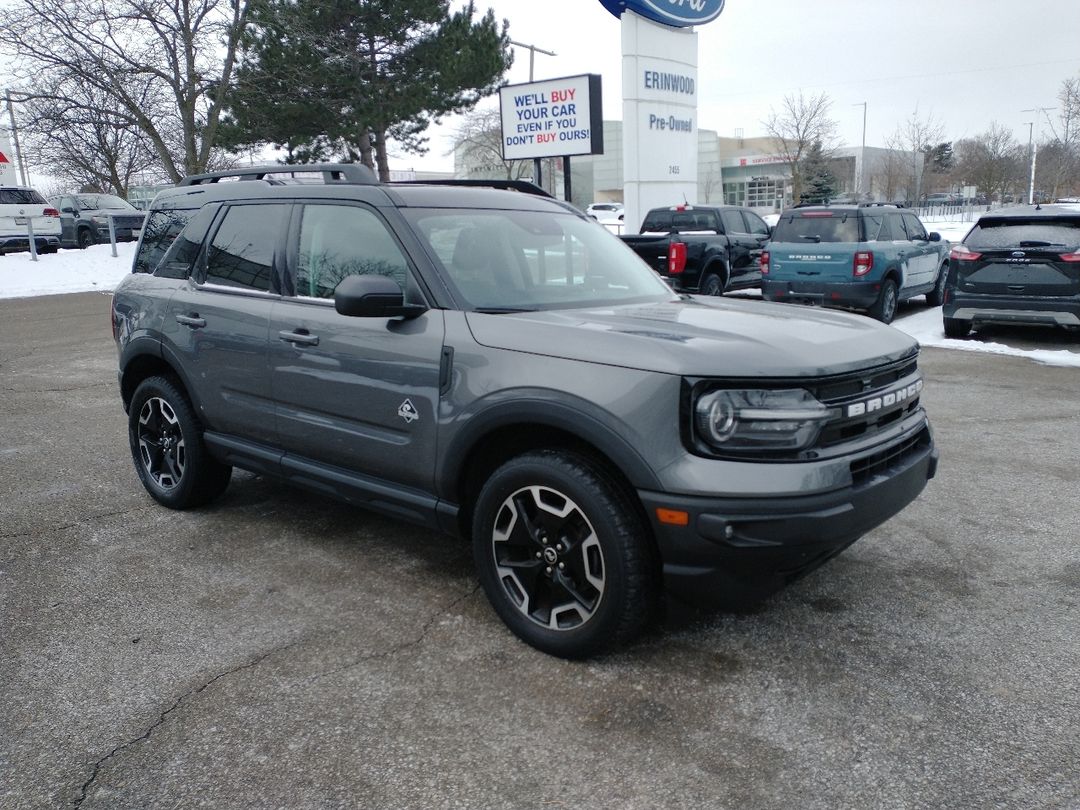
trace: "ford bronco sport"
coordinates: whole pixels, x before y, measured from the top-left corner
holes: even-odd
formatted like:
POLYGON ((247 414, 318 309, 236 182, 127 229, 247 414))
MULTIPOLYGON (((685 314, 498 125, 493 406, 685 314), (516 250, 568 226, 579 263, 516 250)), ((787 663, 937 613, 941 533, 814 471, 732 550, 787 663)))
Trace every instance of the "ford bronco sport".
POLYGON ((158 195, 151 208, 131 273, 116 289, 111 319, 119 351, 119 379, 135 470, 152 498, 173 509, 195 507, 223 494, 234 466, 268 475, 436 530, 471 538, 478 576, 496 612, 524 641, 552 654, 577 658, 629 640, 654 616, 663 586, 699 603, 762 598, 824 562, 913 501, 936 470, 936 452, 921 396, 917 343, 899 332, 856 316, 749 301, 679 297, 611 233, 569 206, 536 193, 449 185, 380 184, 361 166, 306 166, 322 184, 289 182, 287 167, 244 170, 237 182, 219 182, 225 173, 191 177, 158 195))

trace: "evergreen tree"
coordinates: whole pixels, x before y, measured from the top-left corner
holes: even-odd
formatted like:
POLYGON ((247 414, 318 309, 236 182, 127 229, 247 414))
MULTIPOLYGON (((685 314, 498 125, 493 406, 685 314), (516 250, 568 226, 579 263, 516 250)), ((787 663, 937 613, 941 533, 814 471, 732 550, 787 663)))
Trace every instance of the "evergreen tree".
POLYGON ((819 203, 826 203, 835 195, 837 180, 831 170, 829 156, 825 153, 821 141, 813 141, 802 161, 800 173, 803 179, 803 188, 800 202, 819 203))
POLYGON ((229 98, 231 112, 223 135, 232 147, 269 142, 287 149, 289 161, 302 162, 340 154, 376 169, 383 180, 389 179, 387 139, 392 139, 408 151, 421 152, 425 149, 424 131, 444 115, 470 110, 481 98, 495 91, 511 62, 506 22, 499 27, 491 10, 477 20, 474 2, 451 14, 448 0, 256 0, 251 10, 251 24, 242 44, 242 62, 229 98))
POLYGON ((924 152, 924 167, 934 174, 947 174, 954 168, 954 158, 952 142, 943 142, 934 146, 926 148, 924 152))

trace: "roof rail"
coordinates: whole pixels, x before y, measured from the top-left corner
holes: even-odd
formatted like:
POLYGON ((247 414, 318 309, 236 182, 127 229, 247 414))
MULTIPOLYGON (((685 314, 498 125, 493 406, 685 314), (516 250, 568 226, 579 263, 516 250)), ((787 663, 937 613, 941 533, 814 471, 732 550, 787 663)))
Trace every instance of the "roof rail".
POLYGON ((867 203, 861 203, 859 207, 882 207, 889 206, 899 208, 904 208, 903 204, 895 202, 869 202, 867 203))
POLYGON ((295 165, 277 164, 265 166, 251 166, 186 176, 176 186, 190 186, 216 183, 224 179, 234 179, 239 181, 262 180, 274 184, 280 184, 283 178, 295 179, 297 175, 310 175, 321 174, 324 184, 339 183, 366 185, 377 185, 379 181, 372 170, 362 164, 352 163, 348 164, 299 164, 295 165))
POLYGON ((516 191, 542 197, 553 198, 553 196, 545 190, 529 181, 521 180, 497 179, 437 179, 433 180, 398 181, 392 185, 429 185, 471 187, 482 187, 516 191))

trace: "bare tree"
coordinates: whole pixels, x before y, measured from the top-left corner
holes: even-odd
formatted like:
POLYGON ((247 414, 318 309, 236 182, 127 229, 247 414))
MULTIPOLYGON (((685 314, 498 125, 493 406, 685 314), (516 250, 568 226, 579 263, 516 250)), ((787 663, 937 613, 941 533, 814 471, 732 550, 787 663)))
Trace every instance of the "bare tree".
POLYGON ((989 130, 973 138, 958 141, 955 146, 958 173, 966 184, 974 185, 986 193, 997 193, 1002 201, 1022 183, 1024 172, 1024 148, 1016 139, 1012 130, 992 121, 989 130))
POLYGON ((42 77, 51 75, 77 79, 76 86, 94 91, 94 98, 108 99, 112 122, 138 129, 146 139, 168 177, 175 181, 187 174, 203 171, 222 158, 214 149, 224 96, 234 69, 238 41, 247 19, 247 0, 16 0, 0 14, 0 49, 11 57, 20 100, 53 104, 87 120, 100 111, 81 94, 69 92, 71 84, 42 82, 42 77))
POLYGON ((1046 112, 1046 120, 1052 136, 1048 143, 1040 144, 1036 180, 1042 189, 1051 189, 1052 199, 1058 197, 1066 187, 1071 193, 1080 183, 1080 78, 1074 77, 1063 80, 1058 96, 1057 116, 1053 118, 1046 112))
POLYGON ((460 158, 469 174, 488 177, 495 173, 513 180, 531 177, 533 173, 533 161, 515 160, 504 160, 502 156, 502 128, 501 115, 498 109, 474 110, 466 116, 454 137, 455 165, 460 158))
POLYGON ((910 154, 909 186, 913 191, 913 200, 918 201, 922 195, 922 178, 925 165, 929 158, 929 152, 931 148, 942 141, 944 137, 944 125, 935 120, 932 112, 921 118, 917 105, 911 116, 898 124, 893 134, 885 139, 888 148, 910 154))
POLYGON ((801 198, 803 181, 802 163, 807 153, 815 143, 820 143, 823 153, 828 157, 836 148, 836 123, 830 116, 832 102, 824 92, 807 98, 800 89, 798 94, 785 95, 780 111, 772 110, 769 117, 762 122, 766 132, 773 140, 772 154, 788 165, 792 178, 792 195, 796 203, 801 198))

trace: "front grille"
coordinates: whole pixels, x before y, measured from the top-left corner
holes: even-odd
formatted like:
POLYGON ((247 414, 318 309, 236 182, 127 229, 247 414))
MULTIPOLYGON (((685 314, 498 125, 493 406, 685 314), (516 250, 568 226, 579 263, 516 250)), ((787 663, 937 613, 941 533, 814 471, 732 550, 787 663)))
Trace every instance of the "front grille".
POLYGON ((912 358, 886 367, 848 376, 842 379, 829 381, 812 389, 817 399, 838 414, 824 426, 817 442, 817 448, 824 449, 856 439, 873 436, 918 410, 920 406, 920 398, 912 386, 922 386, 916 360, 912 358), (861 413, 849 413, 851 406, 866 403, 866 410, 861 413))
POLYGON ((850 468, 853 486, 857 488, 871 484, 877 476, 886 475, 898 467, 902 467, 907 460, 930 446, 931 440, 928 428, 923 428, 919 433, 874 454, 851 463, 850 468))

